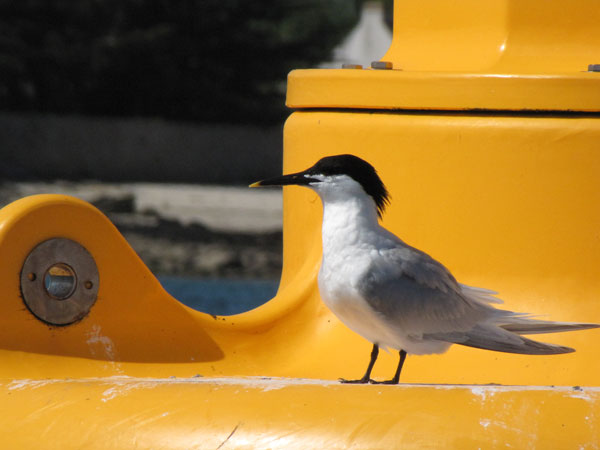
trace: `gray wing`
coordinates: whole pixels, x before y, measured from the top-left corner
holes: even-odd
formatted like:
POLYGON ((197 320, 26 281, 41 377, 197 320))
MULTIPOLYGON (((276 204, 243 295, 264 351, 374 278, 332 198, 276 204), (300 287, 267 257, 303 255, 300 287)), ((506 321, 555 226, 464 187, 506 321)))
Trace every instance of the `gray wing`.
POLYGON ((420 337, 424 334, 471 330, 476 324, 515 313, 496 309, 479 300, 467 296, 450 272, 441 264, 425 253, 402 243, 401 247, 380 251, 380 257, 375 260, 361 282, 361 291, 370 306, 389 321, 409 335, 420 337))
POLYGON ((458 284, 455 279, 445 267, 424 253, 403 243, 402 246, 380 252, 380 257, 372 265, 361 282, 362 294, 372 308, 394 326, 399 327, 404 333, 417 339, 436 340, 496 351, 527 354, 556 354, 573 352, 572 348, 534 341, 520 335, 552 332, 571 331, 599 327, 595 324, 558 322, 534 320, 526 314, 497 309, 488 304, 502 302, 493 296, 494 292, 458 284))

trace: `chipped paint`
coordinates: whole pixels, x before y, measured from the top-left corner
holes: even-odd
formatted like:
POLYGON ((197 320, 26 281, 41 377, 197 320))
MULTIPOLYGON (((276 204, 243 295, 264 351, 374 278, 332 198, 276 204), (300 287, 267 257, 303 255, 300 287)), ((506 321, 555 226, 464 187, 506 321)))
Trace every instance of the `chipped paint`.
POLYGON ((118 376, 120 377, 108 377, 113 381, 109 383, 113 385, 113 386, 103 392, 101 401, 105 403, 118 397, 127 395, 131 390, 152 388, 159 385, 154 379, 150 380, 142 379, 131 379, 128 377, 118 376))
POLYGON ((471 388, 471 392, 475 395, 481 398, 482 402, 486 400, 488 396, 492 396, 496 394, 495 387, 497 386, 472 386, 471 388))
POLYGON ((578 386, 574 386, 572 389, 572 393, 571 393, 570 397, 582 399, 587 401, 591 401, 595 400, 591 398, 588 391, 587 393, 582 387, 578 386))
POLYGON ((117 393, 116 392, 116 388, 112 387, 114 388, 110 388, 103 392, 102 396, 103 394, 102 402, 105 402, 110 400, 116 397, 117 393))
POLYGON ((7 389, 12 391, 15 390, 20 390, 30 388, 35 389, 43 386, 52 382, 52 380, 39 380, 23 379, 21 380, 14 380, 8 384, 7 389))
POLYGON ((101 327, 98 325, 96 323, 88 334, 87 332, 88 338, 86 342, 89 346, 91 354, 94 356, 96 355, 96 350, 97 344, 100 344, 105 355, 108 360, 113 361, 115 360, 115 349, 113 341, 107 336, 101 335, 101 327))

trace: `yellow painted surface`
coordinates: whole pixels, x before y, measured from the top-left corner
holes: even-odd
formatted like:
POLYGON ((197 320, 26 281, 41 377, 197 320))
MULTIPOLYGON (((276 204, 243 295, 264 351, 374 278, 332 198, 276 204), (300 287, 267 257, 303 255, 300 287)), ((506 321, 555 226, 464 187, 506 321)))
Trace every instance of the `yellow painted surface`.
POLYGON ((596 448, 599 439, 597 425, 599 413, 600 393, 597 388, 526 388, 486 386, 352 386, 298 379, 172 379, 104 379, 27 381, 22 380, 0 383, 0 434, 5 448, 34 449, 96 449, 119 448, 182 449, 337 449, 341 448, 424 449, 454 448, 464 450, 483 448, 553 449, 596 448))
POLYGON ((600 73, 588 73, 588 64, 600 64, 600 33, 598 29, 600 10, 596 0, 576 0, 566 3, 560 0, 469 0, 458 2, 451 0, 430 0, 423 2, 396 0, 394 6, 394 32, 391 47, 381 60, 393 62, 393 70, 352 69, 318 70, 295 70, 289 75, 287 105, 294 108, 424 109, 433 110, 546 110, 600 112, 600 73))
POLYGON ((346 108, 383 110, 387 109, 452 110, 569 111, 600 112, 600 73, 589 72, 550 74, 490 74, 385 70, 325 69, 293 70, 288 76, 287 105, 292 108, 346 108))
POLYGON ((589 64, 595 64, 599 57, 600 35, 597 25, 600 21, 600 8, 595 0, 572 0, 567 3, 559 0, 488 0, 483 2, 476 0, 430 0, 423 2, 395 0, 393 41, 388 53, 381 59, 392 61, 395 67, 410 71, 440 71, 486 73, 528 73, 538 74, 561 73, 575 73, 587 70, 589 64))
MULTIPOLYGON (((284 267, 277 297, 255 310, 235 316, 215 317, 192 310, 168 295, 108 219, 91 205, 67 196, 47 195, 26 198, 0 209, 0 432, 6 448, 501 448, 598 448, 599 442, 600 329, 534 337, 575 348, 577 353, 553 356, 512 355, 454 346, 444 355, 407 358, 400 386, 340 385, 334 380, 363 374, 372 345, 343 326, 320 302, 316 281, 321 255, 320 238, 321 204, 314 192, 293 186, 284 192, 284 267), (37 244, 52 237, 72 238, 94 256, 100 275, 98 299, 84 320, 62 328, 45 325, 29 312, 20 297, 19 278, 24 259, 37 244)), ((303 111, 292 114, 284 131, 284 172, 303 170, 325 155, 352 152, 375 165, 393 197, 382 223, 406 241, 443 262, 463 283, 498 290, 508 309, 530 312, 552 320, 600 322, 600 123, 597 117, 580 115, 461 114, 457 113, 303 111)), ((297 71, 290 76, 288 102, 291 107, 384 109, 532 109, 598 111, 600 74, 582 73, 598 46, 597 10, 584 0, 566 8, 560 2, 469 1, 459 10, 456 2, 437 0, 425 4, 397 3, 395 40, 386 58, 404 70, 297 71)), ((397 363, 397 355, 383 353, 374 368, 375 378, 390 378, 397 363)))
MULTIPOLYGON (((391 192, 392 202, 383 218, 383 224, 408 243, 427 252, 448 267, 461 282, 498 291, 507 308, 539 315, 552 320, 600 322, 600 182, 600 155, 596 143, 600 137, 600 121, 592 118, 582 119, 382 113, 296 112, 286 123, 284 172, 293 172, 308 167, 321 156, 348 152, 366 159, 374 165, 391 192)), ((402 375, 406 382, 461 383, 490 383, 544 385, 598 385, 600 374, 599 330, 538 336, 542 340, 576 347, 577 353, 553 357, 527 357, 470 349, 454 345, 446 355, 409 358, 402 375)), ((285 242, 298 260, 309 262, 299 249, 312 248, 320 237, 321 205, 316 193, 299 187, 284 188, 284 224, 287 235, 285 242)), ((363 365, 368 355, 368 344, 362 344, 363 365)), ((392 374, 395 357, 382 374, 392 374)), ((337 343, 349 342, 350 335, 337 343)), ((285 265, 297 262, 286 258, 285 265)))
MULTIPOLYGON (((109 221, 91 205, 69 197, 52 195, 28 197, 0 210, 0 390, 4 431, 18 447, 28 447, 62 429, 74 446, 104 446, 97 441, 102 434, 106 447, 158 447, 147 442, 149 438, 166 448, 187 448, 204 435, 197 448, 215 448, 240 424, 229 446, 243 448, 287 447, 409 447, 491 448, 524 442, 531 448, 579 442, 591 449, 598 440, 598 377, 600 372, 599 329, 536 337, 577 348, 577 353, 545 357, 503 354, 455 346, 445 355, 409 357, 401 378, 404 383, 430 383, 434 385, 378 386, 338 385, 335 379, 362 375, 371 345, 341 325, 321 303, 315 281, 320 259, 320 200, 309 190, 290 186, 284 193, 284 269, 278 295, 260 308, 241 315, 216 318, 187 308, 168 295, 109 221), (86 319, 67 327, 50 327, 31 316, 19 296, 19 268, 30 250, 45 239, 58 236, 73 239, 85 246, 96 260, 100 274, 99 298, 86 319), (259 388, 235 377, 287 377, 282 380, 259 380, 259 388), (204 377, 178 381, 169 377, 192 377, 197 374, 204 377), (486 383, 523 386, 514 388, 490 386, 486 383)), ((301 112, 293 114, 285 126, 285 172, 303 169, 323 155, 350 151, 373 162, 389 187, 393 201, 383 223, 407 241, 442 261, 462 282, 498 290, 507 307, 559 320, 599 322, 600 209, 593 207, 600 202, 600 155, 595 147, 600 131, 596 119, 580 119, 301 112)), ((389 378, 398 359, 383 353, 375 368, 374 377, 389 378)))

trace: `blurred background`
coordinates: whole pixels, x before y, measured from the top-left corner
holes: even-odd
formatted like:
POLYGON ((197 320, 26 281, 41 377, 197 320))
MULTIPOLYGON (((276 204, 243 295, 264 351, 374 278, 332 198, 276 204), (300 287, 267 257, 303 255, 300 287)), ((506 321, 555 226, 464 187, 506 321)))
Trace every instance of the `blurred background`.
POLYGON ((245 187, 254 181, 281 173, 283 120, 291 113, 285 107, 286 75, 296 68, 338 68, 344 63, 368 64, 381 58, 391 43, 392 0, 375 1, 345 0, 185 0, 177 2, 162 0, 19 0, 0 0, 0 207, 23 196, 39 193, 70 194, 91 202, 106 213, 169 292, 188 305, 209 313, 228 314, 245 311, 271 298, 276 293, 281 267, 281 192, 277 190, 250 190, 245 187))

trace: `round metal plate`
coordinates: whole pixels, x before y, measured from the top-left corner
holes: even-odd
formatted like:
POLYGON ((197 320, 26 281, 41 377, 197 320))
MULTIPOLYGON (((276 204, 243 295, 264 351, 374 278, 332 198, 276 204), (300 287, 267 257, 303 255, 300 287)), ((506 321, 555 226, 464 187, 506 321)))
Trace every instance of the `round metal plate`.
POLYGON ((24 301, 30 311, 40 320, 55 325, 68 325, 81 319, 88 313, 96 300, 99 284, 99 276, 97 267, 93 257, 85 248, 76 242, 65 238, 55 238, 43 242, 34 248, 26 258, 21 271, 21 290, 24 301))

